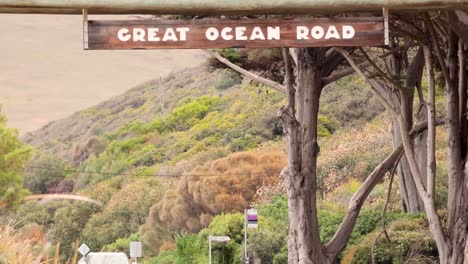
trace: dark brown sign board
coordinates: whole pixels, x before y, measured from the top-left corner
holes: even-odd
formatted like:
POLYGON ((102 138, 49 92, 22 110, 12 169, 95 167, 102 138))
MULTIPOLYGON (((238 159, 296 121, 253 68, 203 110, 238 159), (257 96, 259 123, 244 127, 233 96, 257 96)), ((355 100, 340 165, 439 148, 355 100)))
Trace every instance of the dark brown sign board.
POLYGON ((290 47, 359 46, 384 46, 384 19, 379 17, 360 18, 320 19, 286 20, 267 19, 263 20, 254 19, 240 20, 211 19, 189 20, 133 20, 119 21, 105 20, 101 21, 91 20, 85 22, 84 48, 91 50, 122 49, 195 49, 218 48, 257 48, 290 47))

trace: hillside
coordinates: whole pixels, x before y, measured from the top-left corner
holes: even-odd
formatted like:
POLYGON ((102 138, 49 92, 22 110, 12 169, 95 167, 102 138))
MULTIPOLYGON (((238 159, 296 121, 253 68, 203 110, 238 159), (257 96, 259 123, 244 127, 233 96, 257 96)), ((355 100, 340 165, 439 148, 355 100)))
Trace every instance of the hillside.
MULTIPOLYGON (((84 204, 63 202, 40 204, 26 204, 20 208, 19 220, 40 225, 49 240, 63 244, 63 257, 68 258, 73 250, 73 242, 78 239, 95 248, 106 248, 110 250, 127 250, 126 244, 130 238, 144 240, 148 258, 172 247, 179 234, 203 232, 220 215, 227 213, 235 214, 250 204, 267 204, 284 192, 279 174, 285 163, 285 155, 282 126, 276 115, 277 111, 284 102, 284 95, 250 81, 227 69, 205 66, 183 70, 161 79, 148 82, 97 105, 78 112, 67 118, 50 123, 39 130, 24 136, 23 140, 36 148, 36 155, 24 172, 25 186, 34 193, 68 192, 84 195, 104 203, 104 209, 84 204), (77 223, 70 227, 71 222, 77 223)), ((381 118, 382 108, 356 78, 351 77, 325 88, 319 121, 319 135, 324 145, 323 162, 319 164, 322 178, 322 195, 327 195, 351 177, 361 181, 388 149, 378 157, 357 153, 376 148, 384 149, 382 138, 389 139, 381 118), (362 131, 369 134, 366 145, 359 149, 349 145, 344 152, 334 153, 336 140, 344 141, 362 131), (336 174, 337 166, 345 166, 343 172, 336 174)))
POLYGON ((210 93, 213 86, 222 73, 208 73, 202 66, 177 72, 160 79, 147 82, 128 91, 123 94, 107 100, 97 105, 75 113, 67 118, 51 122, 33 133, 29 133, 22 137, 24 141, 44 151, 55 154, 69 162, 73 162, 72 153, 74 146, 82 143, 92 136, 115 132, 119 128, 128 123, 135 120, 147 122, 171 110, 177 105, 178 101, 188 96, 198 97, 210 93))
MULTIPOLYGON (((240 84, 240 76, 227 70, 208 71, 205 66, 178 71, 158 80, 154 80, 138 86, 120 95, 107 100, 97 105, 75 113, 69 117, 51 122, 34 132, 26 134, 22 140, 41 150, 58 156, 70 163, 75 163, 73 156, 74 147, 83 144, 91 137, 112 133, 124 125, 136 120, 144 123, 167 114, 185 98, 194 98, 210 94, 225 94, 228 88, 240 84)), ((330 121, 329 128, 332 131, 342 127, 350 127, 359 126, 377 116, 383 109, 369 91, 366 91, 360 87, 361 83, 353 79, 351 83, 349 78, 337 84, 333 84, 326 88, 322 97, 322 113, 330 121)), ((269 92, 267 88, 252 88, 252 91, 265 94, 269 92)))

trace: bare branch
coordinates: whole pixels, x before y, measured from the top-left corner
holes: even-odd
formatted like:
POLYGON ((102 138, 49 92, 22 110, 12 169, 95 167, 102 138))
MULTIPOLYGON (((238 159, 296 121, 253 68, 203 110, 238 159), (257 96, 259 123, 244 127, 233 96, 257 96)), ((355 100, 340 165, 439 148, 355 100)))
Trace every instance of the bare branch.
POLYGON ((467 21, 468 21, 468 15, 466 12, 460 11, 448 11, 448 21, 451 28, 451 29, 455 31, 460 39, 463 39, 463 41, 467 46, 468 44, 468 28, 464 22, 460 19, 463 18, 467 21))
MULTIPOLYGON (((431 44, 423 46, 426 67, 428 86, 427 114, 428 118, 428 125, 427 148, 427 189, 429 196, 435 199, 435 181, 436 173, 435 140, 435 114, 436 116, 435 107, 435 81, 433 65, 432 48, 431 44)), ((427 13, 423 16, 427 24, 429 20, 427 13)))
POLYGON ((204 50, 204 51, 214 57, 222 63, 239 73, 253 80, 263 84, 282 93, 286 93, 286 88, 282 85, 276 82, 260 76, 242 68, 236 65, 220 55, 216 52, 209 50, 204 50))
MULTIPOLYGON (((349 67, 345 69, 334 73, 324 78, 323 79, 324 86, 329 84, 342 78, 352 74, 356 72, 354 68, 353 67, 349 67)), ((409 48, 414 46, 416 45, 410 44, 406 45, 395 48, 379 56, 379 58, 385 58, 393 54, 402 50, 403 49, 409 48)), ((361 69, 364 69, 370 66, 370 63, 367 61, 356 65, 361 69)))
POLYGON ((393 79, 383 72, 375 63, 365 51, 363 48, 360 48, 360 50, 373 68, 378 72, 378 74, 390 83, 394 85, 395 87, 399 89, 403 89, 403 87, 393 79))
POLYGON ((381 91, 379 91, 375 88, 376 84, 376 83, 369 79, 361 70, 356 64, 349 54, 344 50, 340 48, 334 48, 337 50, 347 59, 349 63, 362 79, 369 83, 371 87, 371 89, 384 105, 389 112, 395 117, 397 117, 398 113, 394 107, 388 100, 384 94, 383 95, 381 91))
MULTIPOLYGON (((433 197, 429 195, 424 185, 422 176, 417 163, 409 132, 409 125, 405 115, 400 115, 398 119, 400 127, 401 136, 406 156, 413 178, 417 190, 424 204, 425 209, 429 222, 430 229, 436 243, 442 260, 446 258, 448 253, 448 248, 442 226, 439 215, 437 213, 433 197)), ((405 104, 401 104, 401 112, 405 113, 408 106, 405 104)), ((400 93, 403 98, 404 92, 400 90, 400 93)))
POLYGON ((422 43, 420 44, 424 43, 424 39, 408 31, 394 25, 390 24, 391 29, 397 31, 406 36, 412 39, 417 42, 422 43))
POLYGON ((288 94, 288 105, 292 110, 292 111, 295 116, 295 93, 294 82, 293 75, 294 77, 293 69, 291 64, 289 48, 282 48, 282 52, 285 64, 285 81, 288 94))
MULTIPOLYGON (((339 252, 344 248, 353 229, 360 211, 366 199, 377 183, 382 179, 386 172, 390 170, 395 164, 397 162, 404 151, 403 145, 396 147, 390 155, 375 168, 351 199, 348 208, 348 212, 331 240, 325 245, 324 250, 325 253, 329 258, 334 259, 339 252)), ((412 138, 424 131, 427 127, 427 121, 422 121, 424 122, 417 123, 408 135, 412 138)), ((442 125, 445 121, 443 119, 439 119, 437 123, 438 125, 442 125)))

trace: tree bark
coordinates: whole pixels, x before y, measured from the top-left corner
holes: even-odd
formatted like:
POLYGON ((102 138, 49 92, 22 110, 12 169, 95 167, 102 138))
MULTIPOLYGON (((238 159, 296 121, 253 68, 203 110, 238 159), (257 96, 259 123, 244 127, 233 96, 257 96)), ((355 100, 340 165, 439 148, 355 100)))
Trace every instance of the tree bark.
MULTIPOLYGON (((413 123, 413 109, 415 88, 421 84, 422 75, 424 64, 423 51, 421 47, 409 66, 406 72, 405 91, 404 90, 405 96, 399 98, 399 102, 394 102, 394 105, 405 104, 406 111, 399 113, 405 116, 409 128, 411 128, 413 123)), ((399 178, 400 194, 402 200, 403 208, 406 212, 417 213, 424 211, 424 205, 422 200, 417 191, 409 165, 406 157, 404 156, 401 160, 397 169, 397 173, 399 178)), ((417 159, 420 172, 423 177, 424 185, 426 181, 426 163, 427 149, 426 145, 427 133, 425 132, 414 138, 415 158, 417 159)), ((393 120, 393 131, 394 148, 400 145, 402 141, 398 120, 393 120)), ((417 115, 419 121, 426 120, 425 107, 423 102, 420 102, 420 106, 417 115)), ((401 66, 394 66, 394 74, 401 75, 401 66)), ((402 63, 394 63, 396 65, 401 65, 402 63)))
POLYGON ((294 116, 294 108, 283 109, 282 117, 287 126, 288 152, 288 166, 283 170, 282 174, 285 179, 287 189, 289 210, 289 218, 288 263, 309 264, 322 264, 331 263, 329 259, 323 254, 320 241, 316 202, 316 166, 319 150, 317 142, 317 133, 319 102, 322 86, 322 75, 320 67, 323 62, 325 53, 323 49, 301 48, 298 52, 298 63, 297 67, 298 79, 298 113, 294 116))

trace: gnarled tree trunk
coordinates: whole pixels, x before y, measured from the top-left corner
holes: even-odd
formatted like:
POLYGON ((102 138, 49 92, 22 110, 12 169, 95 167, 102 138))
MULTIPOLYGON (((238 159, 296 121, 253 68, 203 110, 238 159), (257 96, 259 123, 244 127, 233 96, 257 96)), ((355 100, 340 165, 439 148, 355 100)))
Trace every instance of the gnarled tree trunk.
MULTIPOLYGON (((316 202, 317 176, 316 169, 319 150, 317 142, 317 133, 319 102, 321 92, 323 87, 322 82, 322 71, 320 67, 325 59, 325 51, 321 49, 303 48, 298 50, 297 85, 298 100, 294 103, 294 94, 289 94, 289 105, 281 110, 281 116, 285 125, 288 144, 288 165, 282 172, 287 188, 289 211, 289 218, 288 263, 311 264, 321 264, 332 263, 323 253, 320 241, 316 202), (298 110, 296 114, 296 104, 298 110)), ((288 82, 289 90, 292 91, 292 73, 289 72, 288 82)))
MULTIPOLYGON (((402 113, 407 121, 410 129, 413 123, 414 96, 415 88, 421 85, 421 81, 424 63, 422 48, 420 49, 406 71, 405 94, 403 98, 394 97, 394 105, 405 104, 406 112, 402 113)), ((424 211, 424 205, 421 198, 418 193, 413 178, 407 159, 404 155, 401 159, 397 168, 397 172, 399 179, 400 196, 402 205, 404 211, 412 213, 416 213, 424 211)), ((415 154, 423 176, 425 174, 427 150, 426 143, 427 133, 423 132, 414 139, 415 154)), ((402 139, 400 131, 400 127, 398 120, 394 119, 392 131, 394 149, 402 144, 402 139)), ((392 59, 392 70, 394 75, 402 75, 402 58, 395 56, 392 59)), ((420 101, 420 107, 418 107, 417 117, 420 122, 426 119, 424 103, 420 101)))

